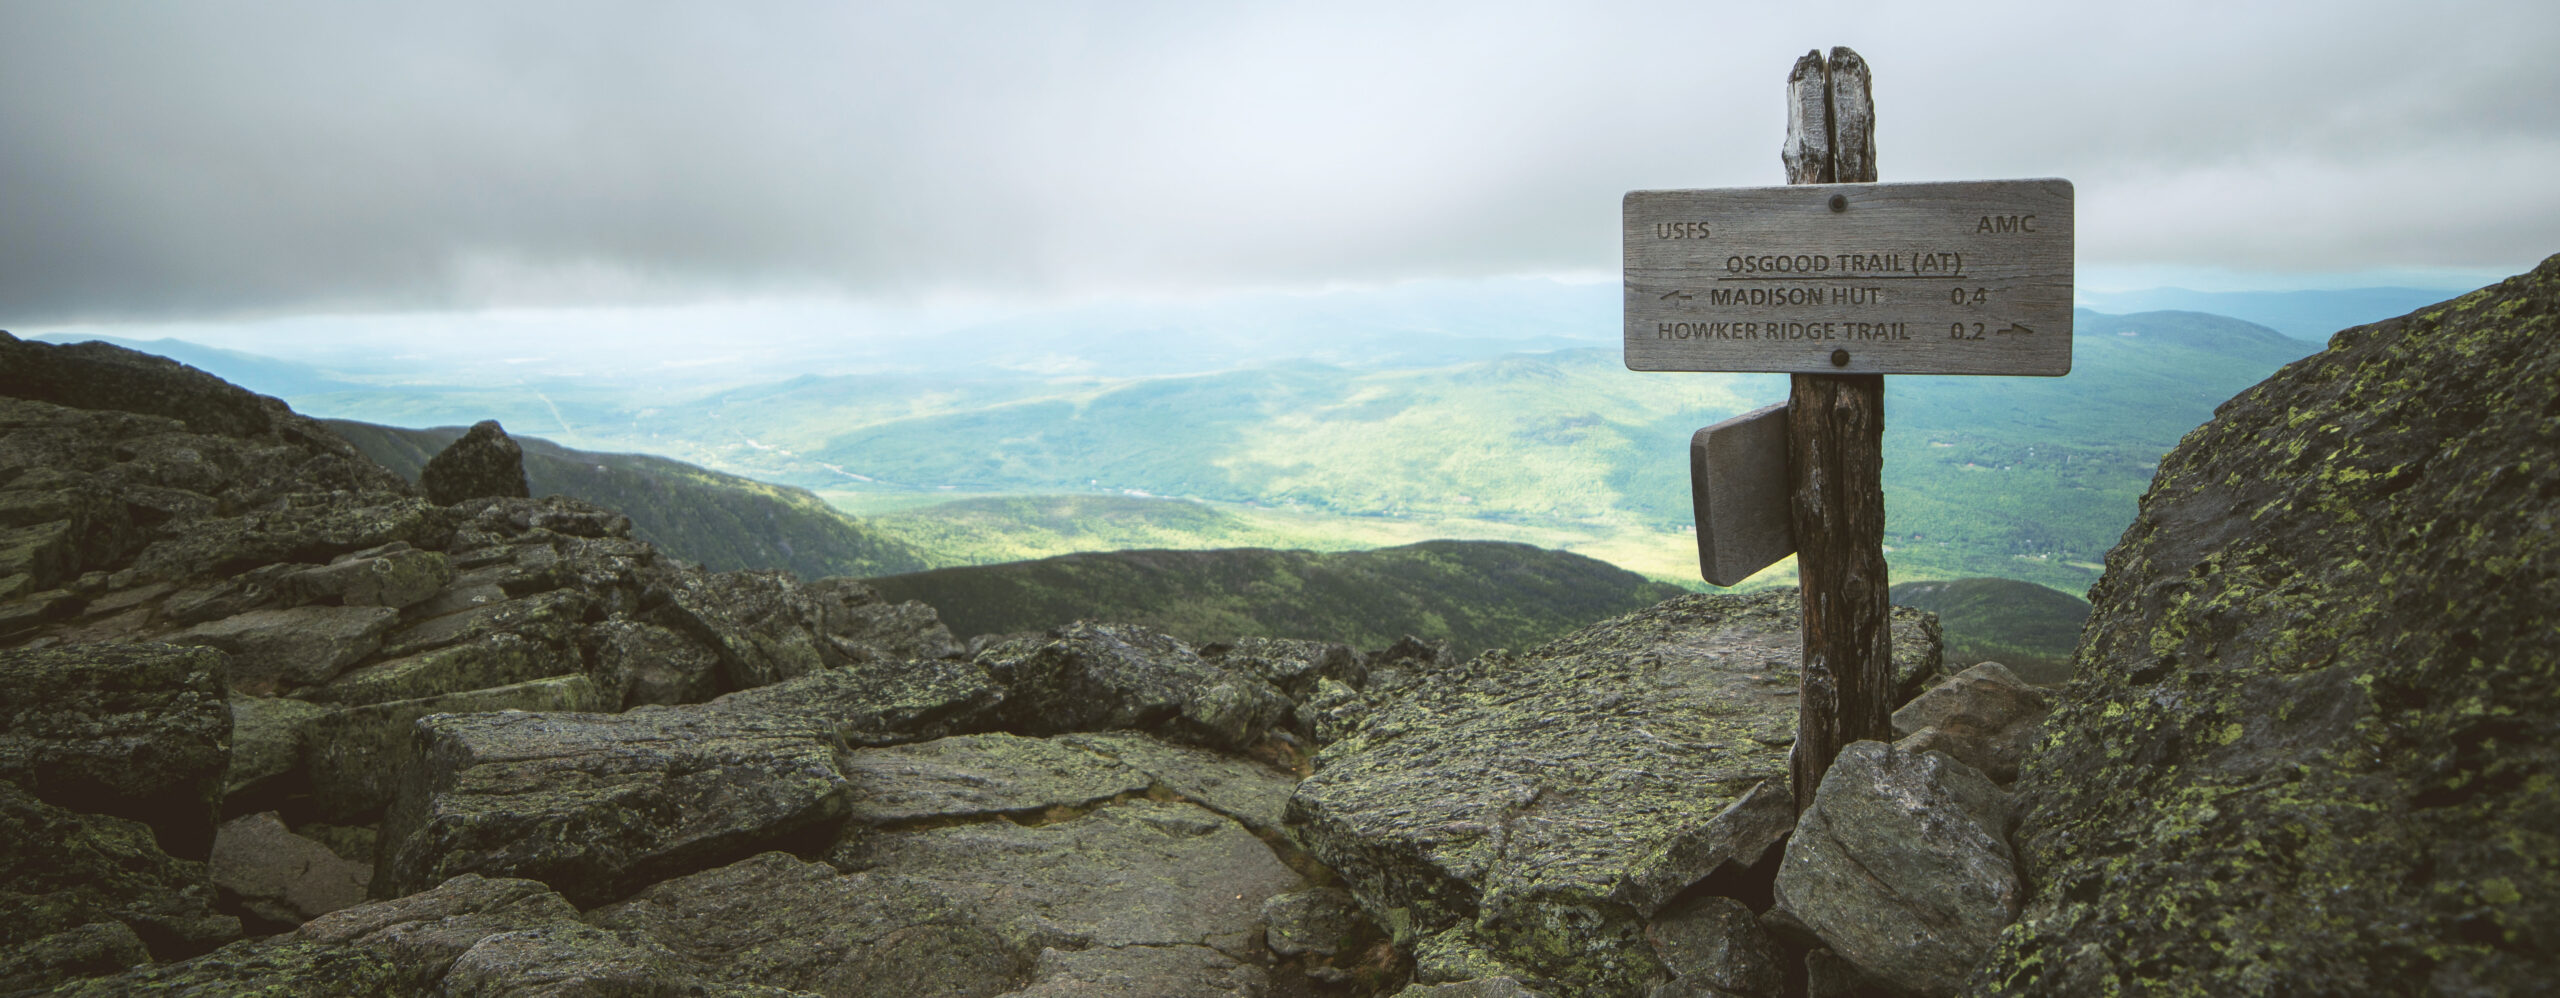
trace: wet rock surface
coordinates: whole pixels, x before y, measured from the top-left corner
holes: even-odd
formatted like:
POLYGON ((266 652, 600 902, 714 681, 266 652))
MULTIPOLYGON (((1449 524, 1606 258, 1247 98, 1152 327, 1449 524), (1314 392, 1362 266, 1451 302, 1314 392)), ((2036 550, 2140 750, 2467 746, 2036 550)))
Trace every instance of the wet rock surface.
POLYGON ((2560 328, 2560 257, 2527 274, 2399 319, 2340 331, 2327 348, 2233 398, 2166 458, 2098 586, 2072 680, 2020 773, 2017 842, 2033 897, 1976 985, 1987 993, 2540 993, 2560 972, 2560 745, 2560 460, 2560 354, 2543 347, 2560 328))

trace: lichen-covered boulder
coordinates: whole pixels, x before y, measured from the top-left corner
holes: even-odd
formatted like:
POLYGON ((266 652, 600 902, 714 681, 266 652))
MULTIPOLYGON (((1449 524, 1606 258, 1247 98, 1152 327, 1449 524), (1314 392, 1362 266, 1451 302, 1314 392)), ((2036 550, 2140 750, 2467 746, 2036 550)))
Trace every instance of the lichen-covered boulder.
POLYGON ((2023 894, 2006 834, 2010 816, 2008 796, 1976 770, 1941 753, 1905 754, 1879 741, 1861 741, 1842 748, 1790 838, 1775 883, 1776 904, 1862 970, 1913 994, 1936 998, 1954 995, 2017 911, 2023 894))
MULTIPOLYGON (((1369 912, 1410 947, 1435 934, 1459 932, 1441 948, 1480 946, 1491 958, 1579 993, 1639 995, 1664 971, 1644 936, 1645 923, 1670 900, 1725 865, 1750 868, 1792 827, 1794 808, 1786 786, 1788 748, 1794 742, 1801 649, 1797 593, 1780 590, 1746 596, 1686 596, 1566 636, 1530 657, 1482 656, 1464 670, 1442 670, 1385 705, 1354 734, 1323 751, 1288 806, 1289 832, 1310 854, 1336 871, 1369 912)), ((1896 672, 1915 676, 1934 671, 1940 650, 1930 617, 1898 608, 1893 619, 1896 672)))
POLYGON ((727 694, 711 702, 708 709, 749 716, 802 718, 831 726, 851 745, 882 745, 918 741, 995 728, 1003 691, 973 662, 938 659, 913 659, 864 663, 817 671, 769 685, 727 694))
POLYGON ((430 502, 448 506, 471 499, 487 497, 520 498, 531 496, 522 465, 522 449, 495 420, 484 420, 473 425, 463 435, 427 461, 420 473, 420 487, 430 502))
POLYGON ((0 650, 0 780, 12 781, 39 798, 78 811, 115 815, 150 823, 162 848, 180 857, 201 859, 207 852, 223 790, 231 716, 225 700, 222 655, 210 649, 147 645, 75 645, 0 650))
POLYGON ((1254 745, 1290 714, 1291 702, 1262 678, 1209 663, 1180 641, 1162 633, 1134 625, 1078 622, 1039 638, 1007 641, 986 649, 976 659, 1007 693, 999 712, 1008 729, 1034 734, 1137 728, 1212 747, 1239 750, 1254 745))
POLYGON ((542 712, 596 712, 614 707, 586 675, 572 674, 416 699, 383 702, 321 712, 301 723, 302 761, 314 808, 328 821, 368 820, 388 805, 397 792, 418 718, 445 713, 465 714, 507 710, 542 712))
POLYGON ((381 955, 360 949, 322 945, 288 938, 237 941, 213 952, 178 962, 134 969, 122 974, 70 982, 48 993, 63 998, 113 998, 141 994, 194 995, 247 995, 284 994, 304 998, 373 998, 400 993, 396 971, 381 955))
POLYGON ((204 863, 173 858, 159 848, 150 829, 138 822, 102 815, 73 812, 37 799, 14 784, 0 779, 0 981, 45 976, 104 952, 117 952, 111 929, 105 942, 90 947, 51 937, 95 923, 114 923, 129 929, 157 958, 170 959, 195 954, 240 935, 239 919, 212 910, 217 894, 204 863))
POLYGON ((2401 318, 2340 331, 2327 347, 2234 398, 2168 455, 2091 597, 2093 613, 2044 741, 2022 766, 2017 844, 2033 885, 2032 901, 1976 984, 1990 994, 2189 993, 2251 995, 2376 993, 2515 994, 2547 992, 2560 975, 2560 536, 2560 256, 2527 274, 2401 318))
POLYGON ((715 978, 830 994, 1002 995, 1027 982, 1039 949, 1008 931, 1000 913, 977 910, 934 881, 887 872, 845 874, 827 865, 775 852, 652 885, 628 900, 598 908, 589 915, 596 926, 637 934, 712 969, 715 978))
POLYGON ((385 820, 373 891, 384 898, 421 890, 463 873, 539 879, 573 901, 593 905, 662 877, 825 834, 846 817, 848 784, 838 765, 842 742, 825 726, 802 720, 748 718, 693 708, 649 707, 621 714, 506 712, 432 715, 416 721, 412 752, 385 820))
POLYGON ((578 910, 539 881, 464 874, 422 892, 341 909, 304 922, 290 937, 298 942, 372 950, 392 967, 407 993, 436 993, 453 962, 488 937, 504 933, 578 923, 578 910))

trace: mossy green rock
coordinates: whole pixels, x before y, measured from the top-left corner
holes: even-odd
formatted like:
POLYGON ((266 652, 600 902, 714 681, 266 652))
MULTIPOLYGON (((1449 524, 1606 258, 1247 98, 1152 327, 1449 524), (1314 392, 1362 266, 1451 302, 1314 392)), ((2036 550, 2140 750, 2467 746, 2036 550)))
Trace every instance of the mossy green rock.
MULTIPOLYGON (((1786 756, 1794 739, 1801 654, 1798 595, 1791 589, 1743 596, 1686 596, 1567 635, 1528 658, 1486 655, 1391 702, 1353 736, 1324 750, 1288 807, 1290 833, 1315 857, 1339 873, 1364 906, 1403 940, 1463 927, 1496 959, 1583 995, 1640 995, 1661 970, 1642 928, 1662 905, 1727 862, 1749 867, 1793 825, 1786 756)), ((1907 686, 1937 669, 1938 644, 1932 620, 1918 610, 1896 609, 1892 621, 1896 672, 1907 686)))
POLYGON ((196 958, 110 977, 94 978, 59 987, 48 994, 69 998, 108 998, 138 994, 215 995, 243 998, 373 998, 401 994, 394 969, 384 957, 371 951, 290 940, 243 940, 196 958))
POLYGON ((2339 332, 2328 347, 2236 397, 2167 457, 2098 587, 2073 679, 2021 776, 2020 851, 2034 895, 1973 985, 1981 994, 2544 994, 2560 976, 2560 537, 2560 256, 2530 273, 2413 315, 2339 332))
POLYGON ((463 873, 538 879, 582 905, 609 900, 660 877, 721 862, 831 831, 846 816, 849 785, 838 767, 842 742, 824 725, 800 720, 746 718, 692 707, 648 707, 621 714, 503 712, 431 715, 415 722, 412 755, 385 820, 374 893, 386 897, 421 890, 463 873))
POLYGON ((225 699, 223 655, 211 649, 145 645, 78 645, 0 650, 0 780, 14 781, 37 797, 74 810, 110 814, 150 823, 162 847, 177 856, 201 859, 210 845, 216 812, 222 797, 232 719, 225 699))
POLYGON ((1006 692, 998 714, 1009 729, 1035 735, 1128 728, 1151 730, 1176 739, 1231 750, 1248 749, 1288 716, 1293 704, 1273 686, 1259 677, 1205 661, 1181 640, 1138 625, 1078 621, 1041 637, 1005 641, 983 651, 976 660, 1006 692))
POLYGON ((341 821, 367 817, 386 806, 395 793, 415 720, 433 714, 501 711, 603 711, 614 706, 586 675, 568 674, 526 682, 416 699, 371 704, 333 711, 318 707, 320 715, 305 722, 305 759, 313 803, 324 820, 341 821))
MULTIPOLYGON (((115 922, 130 927, 155 956, 165 959, 195 954, 239 935, 238 919, 212 911, 216 891, 204 863, 172 858, 158 847, 149 828, 137 822, 102 815, 73 812, 34 798, 12 782, 0 781, 0 977, 9 977, 19 963, 43 954, 20 955, 17 948, 96 922, 115 922)), ((38 948, 58 953, 61 941, 38 948)))

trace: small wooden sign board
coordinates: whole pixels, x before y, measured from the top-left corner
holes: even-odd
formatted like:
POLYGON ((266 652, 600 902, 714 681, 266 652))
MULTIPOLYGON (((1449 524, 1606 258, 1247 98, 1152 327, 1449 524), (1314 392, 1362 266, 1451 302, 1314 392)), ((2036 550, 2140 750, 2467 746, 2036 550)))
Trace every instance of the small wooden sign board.
POLYGON ((1787 490, 1787 403, 1778 403, 1695 431, 1690 446, 1693 498, 1701 570, 1704 580, 1718 586, 1732 586, 1795 552, 1787 490))
POLYGON ((1629 192, 1623 202, 1625 364, 1632 370, 1865 374, 2066 375, 2071 367, 2071 306, 2074 268, 2073 187, 2066 179, 1924 183, 1813 184, 1775 187, 1629 192))

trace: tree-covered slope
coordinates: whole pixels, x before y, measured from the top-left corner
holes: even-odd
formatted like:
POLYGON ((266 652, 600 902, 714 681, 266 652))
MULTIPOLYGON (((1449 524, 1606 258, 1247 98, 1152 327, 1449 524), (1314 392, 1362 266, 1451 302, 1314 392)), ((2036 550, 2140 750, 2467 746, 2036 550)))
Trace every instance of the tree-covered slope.
POLYGON ((1937 613, 1942 627, 1946 661, 1953 670, 1986 661, 1997 661, 2031 682, 2054 684, 2069 678, 2069 662, 2091 608, 2086 600, 2039 585, 2002 578, 1969 578, 1952 580, 1904 582, 1891 587, 1891 602, 1937 613))
MULTIPOLYGON (((675 555, 717 571, 751 568, 781 568, 807 578, 904 572, 923 568, 926 562, 907 544, 872 532, 803 489, 773 485, 648 455, 593 453, 566 448, 538 438, 515 437, 523 449, 527 482, 535 495, 565 494, 630 515, 635 535, 675 555)), ((415 482, 425 461, 462 434, 462 427, 408 429, 341 420, 324 420, 324 424, 376 461, 415 482)))
POLYGON ((1463 655, 1498 646, 1526 650, 1580 626, 1677 596, 1681 590, 1579 555, 1511 543, 1435 541, 1370 551, 1327 553, 1250 549, 1194 551, 1153 550, 1076 554, 1028 562, 953 568, 867 580, 889 600, 921 600, 936 607, 956 635, 1038 631, 1082 618, 1145 623, 1198 643, 1261 636, 1343 641, 1361 647, 1382 647, 1405 635, 1452 643, 1463 655))

